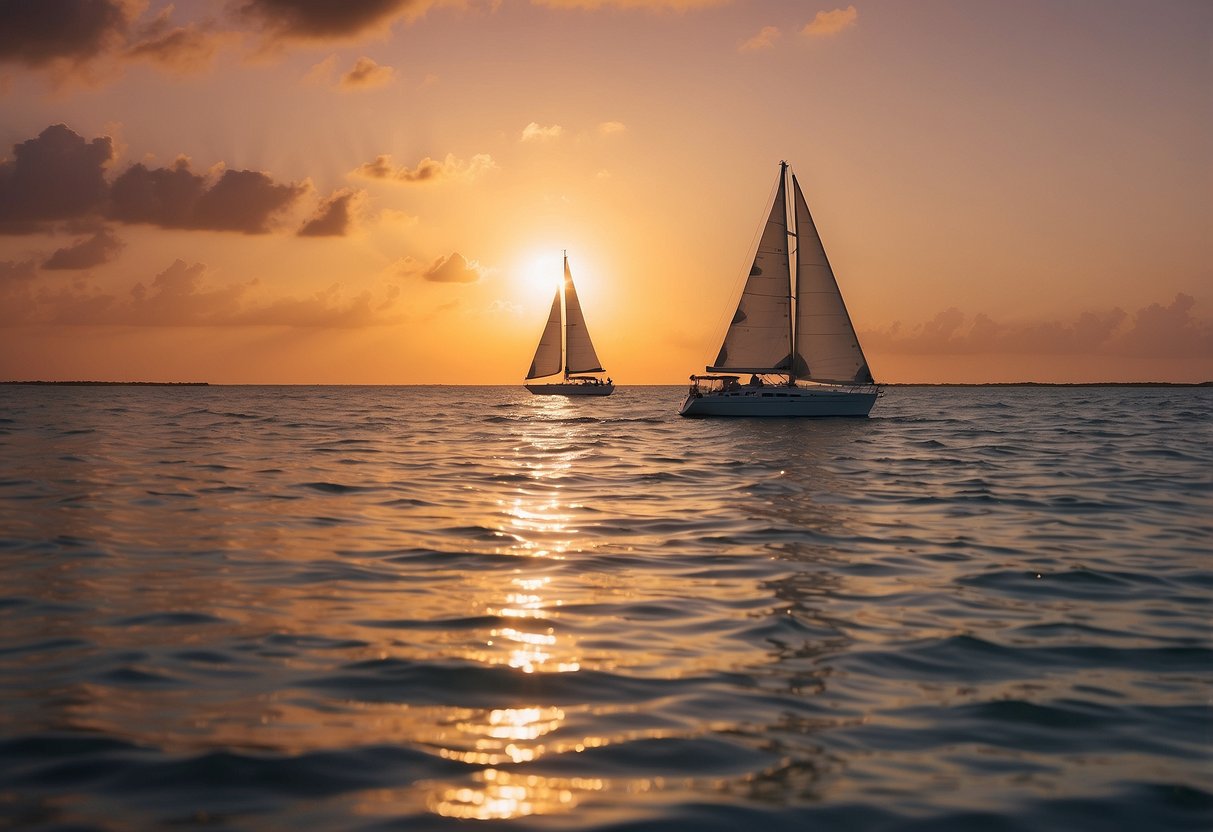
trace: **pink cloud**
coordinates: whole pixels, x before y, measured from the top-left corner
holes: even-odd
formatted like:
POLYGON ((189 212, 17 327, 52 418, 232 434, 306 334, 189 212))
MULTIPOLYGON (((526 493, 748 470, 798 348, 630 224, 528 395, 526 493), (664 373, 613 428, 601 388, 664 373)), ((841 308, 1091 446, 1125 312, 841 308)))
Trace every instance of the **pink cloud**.
POLYGON ((819 11, 811 22, 802 29, 802 34, 811 37, 827 37, 832 36, 856 24, 858 12, 852 4, 845 9, 836 9, 829 11, 819 11))
POLYGON ((1198 319, 1192 314, 1197 302, 1192 296, 1181 293, 1167 306, 1155 303, 1130 316, 1120 309, 1084 312, 1067 321, 1035 321, 1001 322, 983 313, 969 316, 954 307, 941 311, 928 321, 908 327, 898 322, 886 328, 862 333, 864 347, 891 353, 927 355, 1017 354, 1048 355, 1096 355, 1147 358, 1182 358, 1213 357, 1213 321, 1198 319))

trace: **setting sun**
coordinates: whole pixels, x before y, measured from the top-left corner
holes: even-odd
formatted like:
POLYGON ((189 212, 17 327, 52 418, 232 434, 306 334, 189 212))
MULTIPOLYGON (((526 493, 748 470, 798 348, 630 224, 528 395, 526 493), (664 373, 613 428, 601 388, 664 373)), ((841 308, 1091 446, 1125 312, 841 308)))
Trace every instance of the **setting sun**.
POLYGON ((530 254, 527 258, 522 272, 528 293, 536 296, 546 304, 550 302, 553 293, 563 279, 563 257, 561 251, 544 251, 530 254))

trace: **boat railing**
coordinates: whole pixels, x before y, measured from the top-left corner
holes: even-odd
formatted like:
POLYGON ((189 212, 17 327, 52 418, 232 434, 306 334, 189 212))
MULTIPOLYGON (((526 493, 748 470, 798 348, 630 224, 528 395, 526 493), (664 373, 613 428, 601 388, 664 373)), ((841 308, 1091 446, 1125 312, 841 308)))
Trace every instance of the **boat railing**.
POLYGON ((733 375, 693 375, 690 378, 689 394, 693 396, 699 396, 709 393, 721 392, 739 387, 739 376, 733 375))
POLYGON ((697 397, 707 394, 745 389, 760 389, 777 390, 782 387, 798 387, 802 389, 822 389, 833 393, 848 394, 875 394, 878 398, 884 395, 883 389, 877 384, 830 384, 799 381, 799 382, 766 383, 759 385, 741 383, 739 375, 694 375, 690 376, 689 396, 697 397))

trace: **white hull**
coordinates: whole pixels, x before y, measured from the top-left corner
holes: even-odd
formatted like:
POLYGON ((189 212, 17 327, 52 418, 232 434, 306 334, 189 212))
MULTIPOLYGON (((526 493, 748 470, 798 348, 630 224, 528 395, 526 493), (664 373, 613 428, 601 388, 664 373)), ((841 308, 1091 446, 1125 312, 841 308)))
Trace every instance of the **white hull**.
POLYGON ((745 385, 730 390, 688 394, 678 413, 685 417, 735 416, 740 417, 867 417, 879 395, 877 390, 821 387, 807 388, 766 385, 761 387, 745 385))
POLYGON ((526 389, 534 395, 589 396, 608 396, 614 391, 614 384, 547 383, 549 384, 525 384, 526 389))

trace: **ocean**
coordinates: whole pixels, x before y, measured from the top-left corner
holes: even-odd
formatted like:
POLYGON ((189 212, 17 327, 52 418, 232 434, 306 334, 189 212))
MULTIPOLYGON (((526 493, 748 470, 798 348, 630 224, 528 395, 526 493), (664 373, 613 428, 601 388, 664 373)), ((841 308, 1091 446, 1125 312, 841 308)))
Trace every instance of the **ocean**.
POLYGON ((20 829, 399 830, 1207 830, 1213 827, 1213 388, 889 387, 868 420, 684 420, 677 416, 682 387, 624 387, 607 400, 533 397, 516 387, 134 387, 0 386, 0 827, 20 829))

